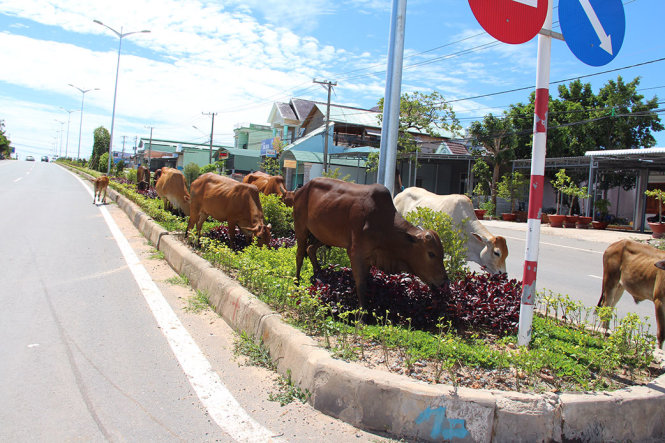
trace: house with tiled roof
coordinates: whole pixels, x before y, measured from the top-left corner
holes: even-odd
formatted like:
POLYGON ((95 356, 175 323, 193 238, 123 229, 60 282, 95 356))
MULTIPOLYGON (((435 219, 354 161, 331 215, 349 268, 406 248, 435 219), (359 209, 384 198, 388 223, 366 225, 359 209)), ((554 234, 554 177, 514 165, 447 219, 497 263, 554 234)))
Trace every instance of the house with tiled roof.
MULTIPOLYGON (((332 169, 339 168, 341 176, 349 175, 352 180, 361 183, 375 183, 376 174, 366 170, 368 155, 379 151, 381 136, 380 112, 377 108, 365 109, 331 103, 330 108, 329 128, 326 134, 325 126, 327 107, 326 103, 294 98, 287 103, 277 102, 272 107, 268 121, 274 137, 278 137, 286 144, 279 160, 285 171, 285 181, 289 189, 295 189, 323 172, 325 142, 328 138, 328 166, 332 169)), ((397 168, 404 186, 420 186, 441 194, 467 192, 472 157, 466 146, 447 137, 433 137, 424 133, 415 132, 414 136, 421 150, 416 154, 399 154, 397 168)))

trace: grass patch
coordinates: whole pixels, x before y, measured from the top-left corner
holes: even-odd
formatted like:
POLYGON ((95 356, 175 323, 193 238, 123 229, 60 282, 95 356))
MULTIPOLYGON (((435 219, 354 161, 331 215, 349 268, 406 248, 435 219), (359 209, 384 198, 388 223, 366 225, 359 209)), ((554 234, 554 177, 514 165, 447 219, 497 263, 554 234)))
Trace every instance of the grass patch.
POLYGON ((184 309, 189 312, 199 313, 210 308, 209 303, 209 297, 206 291, 197 290, 195 296, 189 297, 187 301, 187 305, 184 309))
POLYGON ((175 276, 170 278, 165 281, 170 284, 175 285, 186 287, 190 287, 190 282, 188 278, 183 275, 179 275, 181 276, 175 276))
POLYGON ((163 251, 159 251, 155 249, 153 249, 149 258, 155 260, 161 260, 165 259, 165 256, 163 251))
POLYGON ((271 370, 276 370, 276 366, 272 360, 269 351, 262 342, 257 343, 249 334, 242 330, 240 334, 236 334, 236 338, 234 342, 233 354, 237 357, 241 355, 247 357, 247 365, 262 367, 271 370))
POLYGON ((311 396, 311 393, 307 390, 303 390, 293 384, 291 377, 291 371, 287 369, 287 377, 280 376, 277 382, 278 384, 278 392, 269 393, 269 400, 272 401, 279 402, 280 406, 284 406, 296 400, 300 401, 302 403, 306 403, 311 396))

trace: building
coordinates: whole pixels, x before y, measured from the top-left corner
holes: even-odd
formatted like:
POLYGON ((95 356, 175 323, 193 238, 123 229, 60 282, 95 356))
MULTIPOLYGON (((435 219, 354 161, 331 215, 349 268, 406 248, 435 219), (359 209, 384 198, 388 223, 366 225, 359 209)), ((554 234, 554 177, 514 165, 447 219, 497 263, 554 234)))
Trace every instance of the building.
MULTIPOLYGON (((349 175, 352 180, 361 183, 375 183, 377 173, 367 171, 367 160, 372 153, 378 155, 381 137, 381 126, 378 109, 365 109, 331 103, 328 130, 326 126, 327 104, 296 98, 292 98, 289 103, 278 102, 273 105, 269 117, 269 123, 275 137, 279 137, 283 145, 283 150, 280 156, 280 163, 283 168, 287 188, 294 189, 323 173, 325 160, 329 169, 339 169, 341 176, 349 175)), ((465 145, 453 141, 448 137, 434 137, 414 131, 415 140, 420 144, 421 153, 398 156, 397 171, 404 186, 421 186, 440 194, 467 192, 472 157, 465 145)), ((265 140, 267 146, 274 140, 265 140)))

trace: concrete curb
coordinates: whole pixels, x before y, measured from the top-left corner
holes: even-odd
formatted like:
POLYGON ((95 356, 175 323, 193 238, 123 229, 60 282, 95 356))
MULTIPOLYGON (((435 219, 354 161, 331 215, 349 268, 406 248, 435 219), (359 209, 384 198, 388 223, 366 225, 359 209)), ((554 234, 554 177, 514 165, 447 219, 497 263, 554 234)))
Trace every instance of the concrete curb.
POLYGON ((665 438, 665 374, 646 387, 629 388, 610 393, 570 394, 532 394, 464 388, 455 389, 447 385, 432 385, 412 380, 405 376, 367 369, 362 365, 335 360, 308 336, 283 322, 281 316, 221 271, 216 269, 153 221, 128 199, 109 188, 110 195, 127 214, 137 228, 156 245, 176 272, 187 277, 194 288, 207 291, 211 305, 234 329, 246 331, 263 340, 282 375, 290 371, 292 380, 301 388, 311 392, 310 402, 316 409, 363 429, 386 432, 400 437, 430 441, 452 440, 486 442, 543 441, 655 441, 665 438))

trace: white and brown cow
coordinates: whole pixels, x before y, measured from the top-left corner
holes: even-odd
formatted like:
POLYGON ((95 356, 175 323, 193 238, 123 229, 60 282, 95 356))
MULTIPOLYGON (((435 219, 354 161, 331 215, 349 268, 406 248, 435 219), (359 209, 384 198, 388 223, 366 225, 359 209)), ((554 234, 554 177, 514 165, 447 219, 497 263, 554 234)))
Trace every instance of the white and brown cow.
POLYGON ((444 195, 438 195, 419 187, 409 187, 395 197, 394 202, 395 206, 402 216, 421 207, 448 214, 456 224, 461 224, 463 230, 467 235, 466 247, 467 251, 466 257, 468 261, 473 261, 484 267, 491 273, 506 273, 506 259, 508 252, 505 238, 501 236, 494 236, 485 228, 475 215, 472 202, 467 196, 458 194, 444 195))
POLYGON ((169 210, 169 205, 175 209, 182 211, 185 215, 189 216, 190 212, 190 195, 187 190, 186 181, 183 173, 176 169, 165 167, 160 169, 160 175, 155 185, 155 189, 158 195, 163 201, 164 209, 169 210))
POLYGON ((657 330, 658 347, 662 347, 665 339, 665 252, 649 245, 631 240, 625 239, 611 244, 603 254, 603 280, 601 296, 597 306, 602 307, 606 306, 615 307, 625 290, 631 294, 636 303, 646 300, 654 301, 657 330))

